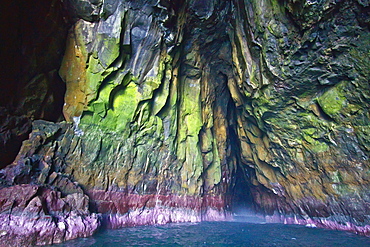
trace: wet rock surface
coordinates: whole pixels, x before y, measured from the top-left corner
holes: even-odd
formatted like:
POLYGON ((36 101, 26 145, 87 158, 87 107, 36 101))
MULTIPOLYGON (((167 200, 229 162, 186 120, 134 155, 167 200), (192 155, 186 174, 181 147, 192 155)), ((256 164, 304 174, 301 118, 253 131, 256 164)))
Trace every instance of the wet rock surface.
MULTIPOLYGON (((197 1, 69 1, 65 2, 75 21, 68 34, 65 53, 58 72, 66 86, 63 114, 67 122, 53 123, 40 120, 33 121, 32 132, 13 163, 0 171, 3 192, 36 190, 35 194, 25 201, 4 197, 2 216, 9 215, 9 205, 19 204, 17 213, 34 224, 51 225, 49 233, 33 231, 33 244, 56 242, 91 234, 102 224, 112 227, 227 218, 234 198, 245 198, 251 208, 287 223, 308 224, 369 234, 370 187, 369 54, 369 4, 365 1, 197 1), (32 215, 45 215, 50 218, 32 221, 32 215), (90 228, 81 228, 85 221, 92 223, 90 228)), ((38 114, 30 97, 26 98, 28 116, 38 114)), ((8 227, 0 238, 8 241, 18 228, 8 227)), ((36 85, 46 84, 45 74, 34 79, 36 85)), ((38 90, 43 96, 48 91, 38 90)))
MULTIPOLYGON (((184 195, 169 193, 161 193, 152 188, 152 193, 138 193, 132 188, 111 186, 106 190, 99 190, 99 184, 83 185, 83 181, 91 181, 101 169, 85 168, 85 173, 75 176, 78 171, 74 170, 80 163, 74 164, 81 155, 82 137, 75 135, 75 129, 72 124, 62 123, 54 123, 41 120, 34 120, 32 126, 32 131, 28 140, 24 141, 21 150, 13 163, 0 171, 0 216, 2 220, 0 226, 2 233, 0 237, 0 246, 6 246, 11 243, 20 246, 29 246, 59 243, 71 239, 89 236, 102 227, 116 228, 126 226, 153 224, 162 224, 172 222, 197 222, 203 220, 225 220, 231 215, 223 210, 226 206, 223 196, 184 195), (78 183, 76 178, 81 179, 78 183)), ((83 159, 94 158, 88 155, 83 154, 83 159)))
POLYGON ((41 186, 33 185, 14 185, 9 187, 1 188, 0 205, 0 215, 1 221, 0 225, 2 232, 0 239, 1 246, 7 246, 11 245, 18 246, 31 246, 58 243, 78 237, 85 237, 90 236, 97 230, 100 225, 100 219, 99 215, 89 213, 87 209, 88 198, 82 194, 77 193, 62 197, 61 193, 41 186))

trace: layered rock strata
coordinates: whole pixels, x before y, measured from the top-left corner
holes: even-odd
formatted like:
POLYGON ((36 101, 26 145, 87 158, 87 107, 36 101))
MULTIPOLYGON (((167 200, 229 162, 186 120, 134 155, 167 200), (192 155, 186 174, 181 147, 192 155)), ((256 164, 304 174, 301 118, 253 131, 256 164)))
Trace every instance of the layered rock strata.
MULTIPOLYGON (((35 210, 28 210, 28 205, 40 205, 53 220, 55 242, 62 240, 58 226, 67 221, 70 212, 94 224, 84 234, 89 235, 101 224, 116 227, 140 224, 227 219, 234 200, 246 201, 255 209, 287 223, 308 224, 369 234, 370 214, 370 181, 369 48, 369 1, 289 1, 180 0, 174 1, 70 1, 68 3, 76 20, 68 35, 64 57, 58 74, 66 83, 63 112, 65 119, 72 124, 34 121, 29 140, 25 141, 14 163, 1 170, 4 190, 28 188, 25 184, 36 184, 35 203, 26 200, 18 210, 29 220, 35 210), (68 209, 51 210, 46 198, 49 193, 57 193, 56 200, 68 205, 68 209), (76 206, 69 198, 74 196, 81 202, 76 206)), ((74 236, 68 234, 74 223, 64 223, 64 239, 82 236, 79 229, 74 236)), ((14 229, 2 231, 0 239, 5 239, 14 229)), ((36 243, 40 245, 45 237, 39 232, 36 243)), ((10 204, 5 197, 3 205, 10 204)), ((9 208, 4 206, 3 216, 9 208)))

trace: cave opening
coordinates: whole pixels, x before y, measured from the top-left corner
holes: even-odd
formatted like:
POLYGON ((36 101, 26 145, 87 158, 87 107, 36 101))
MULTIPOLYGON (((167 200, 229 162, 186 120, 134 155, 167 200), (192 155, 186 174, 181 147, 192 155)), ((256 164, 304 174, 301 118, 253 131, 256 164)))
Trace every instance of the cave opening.
POLYGON ((229 186, 230 202, 230 210, 235 220, 244 222, 259 223, 264 222, 264 216, 267 213, 255 202, 256 198, 260 197, 263 192, 258 188, 252 182, 255 177, 255 171, 252 163, 248 164, 244 162, 241 156, 242 152, 241 147, 241 141, 236 129, 238 114, 241 114, 236 106, 234 101, 231 98, 228 105, 228 118, 231 124, 229 125, 228 132, 228 137, 232 153, 231 154, 235 162, 234 165, 235 165, 233 173, 231 177, 231 182, 229 186))
MULTIPOLYGON (((249 168, 241 161, 240 154, 241 153, 240 146, 240 141, 235 129, 234 126, 229 126, 229 140, 231 148, 233 152, 234 158, 236 162, 236 165, 230 186, 231 201, 230 202, 231 212, 235 215, 247 215, 256 213, 256 210, 253 197, 251 190, 251 186, 250 179, 251 168, 249 168)), ((234 102, 231 103, 234 105, 234 102)))
POLYGON ((233 213, 236 215, 240 215, 252 213, 255 213, 255 209, 253 197, 250 188, 250 184, 248 181, 248 175, 249 171, 241 165, 238 165, 235 173, 234 178, 235 181, 233 185, 232 194, 231 208, 233 213))
POLYGON ((230 155, 229 159, 231 163, 232 162, 234 166, 229 187, 230 199, 231 197, 230 203, 231 213, 236 216, 241 215, 253 215, 257 212, 256 209, 252 192, 251 191, 251 175, 253 171, 250 167, 243 163, 241 156, 242 151, 241 146, 240 136, 238 134, 238 119, 242 113, 242 109, 238 108, 227 85, 228 81, 229 80, 225 79, 225 88, 227 92, 227 96, 228 100, 227 107, 228 131, 228 140, 230 151, 230 155))

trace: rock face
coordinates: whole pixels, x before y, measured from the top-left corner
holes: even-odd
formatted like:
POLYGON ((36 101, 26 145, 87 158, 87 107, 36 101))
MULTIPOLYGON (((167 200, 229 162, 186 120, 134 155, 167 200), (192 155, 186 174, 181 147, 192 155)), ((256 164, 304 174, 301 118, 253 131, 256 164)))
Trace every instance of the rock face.
MULTIPOLYGON (((178 0, 174 1, 85 1, 69 0, 64 3, 76 21, 69 32, 59 74, 66 84, 63 114, 68 123, 33 122, 32 132, 13 163, 1 171, 4 195, 12 192, 32 190, 24 201, 5 195, 0 201, 1 217, 19 217, 40 227, 52 225, 47 233, 33 230, 31 242, 36 244, 51 243, 91 234, 102 224, 114 227, 142 224, 225 219, 238 204, 247 205, 269 216, 270 220, 348 230, 370 235, 370 152, 369 78, 370 22, 368 1, 353 0, 291 1, 178 0), (33 215, 40 215, 36 221, 32 220, 33 215)), ((17 227, 2 229, 0 240, 6 242, 17 233, 17 227)), ((20 244, 28 241, 19 237, 20 244)))
POLYGON ((69 194, 68 196, 62 198, 61 193, 34 185, 16 185, 11 187, 0 189, 1 195, 0 200, 1 212, 0 217, 1 221, 0 225, 1 229, 1 246, 8 246, 11 244, 17 246, 31 246, 58 243, 78 237, 85 237, 90 236, 97 230, 100 225, 100 219, 98 215, 87 213, 88 201, 88 197, 80 193, 69 194))

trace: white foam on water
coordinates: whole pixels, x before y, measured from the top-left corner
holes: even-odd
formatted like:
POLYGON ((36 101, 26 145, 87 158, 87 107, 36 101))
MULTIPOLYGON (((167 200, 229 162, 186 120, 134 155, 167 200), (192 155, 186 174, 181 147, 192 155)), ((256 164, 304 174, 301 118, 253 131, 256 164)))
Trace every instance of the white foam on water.
POLYGON ((264 216, 259 214, 257 214, 251 210, 245 209, 241 210, 237 210, 239 211, 233 213, 233 221, 240 222, 252 223, 261 224, 266 224, 266 221, 264 216))

